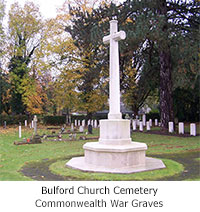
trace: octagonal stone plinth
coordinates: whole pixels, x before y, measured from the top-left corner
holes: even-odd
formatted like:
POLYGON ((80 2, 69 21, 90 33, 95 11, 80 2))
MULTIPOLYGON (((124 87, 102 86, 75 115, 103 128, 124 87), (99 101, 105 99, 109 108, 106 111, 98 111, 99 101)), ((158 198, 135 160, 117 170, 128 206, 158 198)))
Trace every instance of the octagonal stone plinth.
POLYGON ((86 143, 83 147, 85 151, 85 161, 86 163, 98 166, 104 166, 112 168, 118 168, 136 166, 140 166, 145 164, 145 152, 147 148, 146 144, 142 143, 132 142, 130 144, 124 145, 107 145, 95 142, 89 142, 91 143, 86 143))
POLYGON ((130 136, 130 121, 121 119, 114 119, 112 120, 100 120, 100 135, 99 142, 90 142, 86 143, 83 147, 85 156, 83 157, 72 158, 66 165, 71 168, 91 172, 97 172, 120 173, 131 173, 151 170, 165 168, 164 164, 160 159, 149 158, 144 155, 147 149, 146 143, 132 142, 130 136))

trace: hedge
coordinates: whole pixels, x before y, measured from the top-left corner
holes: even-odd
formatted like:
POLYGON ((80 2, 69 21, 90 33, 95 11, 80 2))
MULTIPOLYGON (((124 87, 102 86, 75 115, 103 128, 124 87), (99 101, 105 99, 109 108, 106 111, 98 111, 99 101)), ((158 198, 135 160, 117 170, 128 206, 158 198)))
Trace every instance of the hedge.
POLYGON ((7 125, 12 125, 17 124, 18 126, 19 122, 24 123, 26 119, 27 120, 28 120, 28 116, 26 115, 0 115, 0 125, 4 125, 4 122, 5 120, 7 125))
POLYGON ((43 119, 43 123, 46 125, 62 125, 66 123, 66 116, 44 116, 43 119))

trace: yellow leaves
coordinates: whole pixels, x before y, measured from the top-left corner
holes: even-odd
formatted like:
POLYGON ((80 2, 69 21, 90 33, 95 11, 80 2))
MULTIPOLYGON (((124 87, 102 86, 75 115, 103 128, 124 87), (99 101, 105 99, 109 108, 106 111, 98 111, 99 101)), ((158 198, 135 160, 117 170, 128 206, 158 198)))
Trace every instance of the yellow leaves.
POLYGON ((34 80, 29 77, 30 78, 24 78, 22 84, 24 92, 23 91, 22 98, 23 102, 27 107, 27 111, 31 113, 32 114, 39 114, 43 113, 43 105, 44 107, 46 100, 47 102, 47 97, 44 90, 42 88, 40 84, 34 80))
POLYGON ((81 101, 80 105, 78 105, 77 110, 87 111, 89 113, 93 113, 97 111, 102 109, 102 107, 105 103, 107 100, 107 96, 103 95, 99 89, 95 89, 89 93, 85 94, 80 93, 79 96, 79 98, 85 97, 83 98, 88 100, 86 101, 81 101))

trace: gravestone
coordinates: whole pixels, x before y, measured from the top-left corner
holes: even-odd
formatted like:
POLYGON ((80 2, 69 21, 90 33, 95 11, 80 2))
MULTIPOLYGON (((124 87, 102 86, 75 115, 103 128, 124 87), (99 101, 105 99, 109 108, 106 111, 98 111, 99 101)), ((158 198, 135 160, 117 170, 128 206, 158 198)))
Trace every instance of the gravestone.
POLYGON ((19 123, 19 138, 23 137, 22 136, 21 129, 21 123, 19 123))
POLYGON ((190 126, 190 135, 192 136, 196 136, 196 124, 195 123, 191 123, 190 126))
POLYGON ((182 122, 180 122, 178 126, 179 134, 184 134, 184 123, 182 122))
POLYGON ((77 125, 77 120, 75 118, 75 123, 74 124, 76 128, 77 125))
POLYGON ((146 126, 146 115, 144 114, 143 113, 142 118, 143 126, 146 126))
POLYGON ((94 120, 94 128, 97 128, 98 127, 97 120, 94 120))
POLYGON ((83 133, 84 131, 84 127, 82 126, 79 127, 79 132, 83 133))
POLYGON ((146 123, 146 130, 149 131, 150 131, 151 127, 150 128, 150 124, 148 120, 146 123))
POLYGON ((92 125, 90 125, 92 124, 88 125, 88 134, 92 134, 92 125))
POLYGON ((158 126, 158 119, 155 119, 155 126, 158 126))
POLYGON ((151 128, 152 126, 152 119, 149 119, 149 122, 151 128))
POLYGON ((169 133, 173 133, 174 131, 174 123, 173 122, 169 122, 168 125, 169 129, 169 133))
POLYGON ((82 120, 82 126, 85 127, 85 120, 82 120))
POLYGON ((27 125, 27 120, 25 120, 25 127, 27 127, 28 123, 27 125))
POLYGON ((141 131, 142 133, 143 129, 143 121, 140 121, 139 127, 139 131, 141 131))
POLYGON ((125 116, 125 119, 130 119, 130 117, 127 113, 125 116))
POLYGON ((94 127, 94 121, 92 119, 91 122, 92 127, 94 127))
POLYGON ((71 130, 73 133, 74 129, 74 125, 75 124, 71 123, 71 130))
POLYGON ((31 143, 35 144, 42 143, 41 137, 37 134, 37 122, 38 120, 36 115, 34 115, 33 124, 34 122, 33 126, 34 124, 34 133, 33 137, 31 141, 31 143))
POLYGON ((131 173, 150 170, 165 168, 165 166, 161 160, 152 158, 147 158, 145 155, 147 148, 146 144, 137 142, 132 142, 130 135, 130 120, 122 119, 122 115, 120 111, 120 85, 119 62, 119 49, 118 42, 123 39, 125 39, 126 35, 124 31, 118 31, 117 20, 110 20, 110 35, 104 37, 103 40, 104 44, 110 44, 109 81, 109 108, 108 119, 100 120, 100 137, 98 142, 89 142, 83 145, 84 153, 84 157, 79 157, 73 158, 65 164, 69 167, 77 169, 84 171, 101 172, 118 173, 131 173))
POLYGON ((31 124, 31 128, 34 128, 34 121, 32 119, 31 124))
POLYGON ((37 117, 38 116, 34 115, 34 120, 33 118, 34 124, 34 133, 36 136, 37 132, 37 117))
POLYGON ((78 126, 82 125, 80 124, 80 120, 78 120, 78 126))
POLYGON ((137 128, 137 121, 136 120, 132 120, 132 128, 134 132, 137 128))
POLYGON ((4 123, 4 128, 6 129, 7 124, 5 120, 4 123))

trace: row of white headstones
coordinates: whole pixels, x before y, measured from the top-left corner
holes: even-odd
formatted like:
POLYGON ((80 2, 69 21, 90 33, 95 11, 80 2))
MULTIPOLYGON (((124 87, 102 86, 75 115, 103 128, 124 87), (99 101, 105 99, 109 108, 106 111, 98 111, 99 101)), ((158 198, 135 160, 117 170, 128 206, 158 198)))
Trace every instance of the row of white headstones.
MULTIPOLYGON (((150 120, 146 122, 146 118, 144 115, 141 122, 139 119, 136 119, 132 120, 132 130, 135 131, 136 131, 139 126, 139 131, 143 131, 145 126, 147 131, 150 131, 152 126, 153 126, 152 119, 148 119, 150 120)), ((75 121, 74 125, 73 122, 71 125, 71 129, 74 129, 74 126, 77 127, 77 126, 80 127, 80 131, 84 131, 81 128, 86 126, 86 121, 84 120, 75 120, 75 121)), ((192 136, 196 136, 196 125, 195 123, 191 123, 190 126, 190 135, 192 136)), ((178 130, 179 134, 184 134, 184 124, 183 122, 179 122, 178 126, 178 130)), ((92 127, 96 128, 98 127, 98 123, 97 120, 88 120, 87 125, 92 125, 92 127)), ((169 133, 173 133, 174 131, 174 123, 169 121, 168 128, 169 133)), ((161 125, 159 121, 158 123, 158 119, 155 119, 154 122, 154 126, 159 126, 161 125)))
MULTIPOLYGON (((145 126, 146 126, 146 130, 149 131, 151 130, 152 124, 152 119, 151 119, 148 121, 147 122, 141 121, 137 119, 133 120, 132 121, 132 127, 133 131, 137 130, 137 126, 139 126, 139 131, 143 131, 144 127, 145 126)), ((195 123, 191 123, 190 126, 190 135, 192 136, 196 136, 196 125, 195 123)), ((184 124, 183 122, 179 122, 178 125, 178 133, 180 134, 184 134, 184 124)), ((174 131, 174 122, 169 122, 168 125, 168 129, 169 133, 173 133, 174 131)), ((160 122, 158 124, 158 119, 155 119, 155 126, 159 126, 161 125, 160 122)))
POLYGON ((92 127, 97 128, 98 126, 98 121, 96 120, 87 120, 89 121, 83 120, 76 120, 75 118, 74 123, 74 125, 75 127, 80 126, 86 127, 84 126, 88 125, 92 125, 92 127))
MULTIPOLYGON (((139 126, 139 131, 143 131, 145 126, 147 131, 150 131, 152 126, 153 126, 152 121, 152 119, 148 119, 150 120, 146 122, 145 116, 144 115, 141 122, 139 119, 136 119, 132 120, 132 130, 135 131, 136 131, 139 126)), ((88 120, 88 122, 85 121, 87 120, 75 120, 74 123, 71 124, 71 130, 74 130, 74 127, 79 127, 79 131, 82 132, 84 131, 84 128, 86 125, 87 122, 87 125, 93 125, 91 126, 95 128, 99 127, 98 125, 98 121, 96 120, 88 120)), ((191 123, 190 126, 190 135, 192 136, 196 136, 196 125, 195 123, 191 123)), ((184 134, 184 124, 183 122, 179 122, 178 126, 178 130, 179 134, 184 134)), ((173 122, 169 122, 168 127, 169 133, 173 133, 174 131, 174 124, 173 122)), ((158 119, 155 119, 154 124, 156 126, 160 126, 160 122, 158 122, 158 119)), ((30 128, 34 128, 34 122, 33 119, 30 125, 30 128)), ((21 139, 21 126, 19 126, 19 136, 21 139)), ((25 120, 25 127, 27 127, 27 120, 25 120)))

